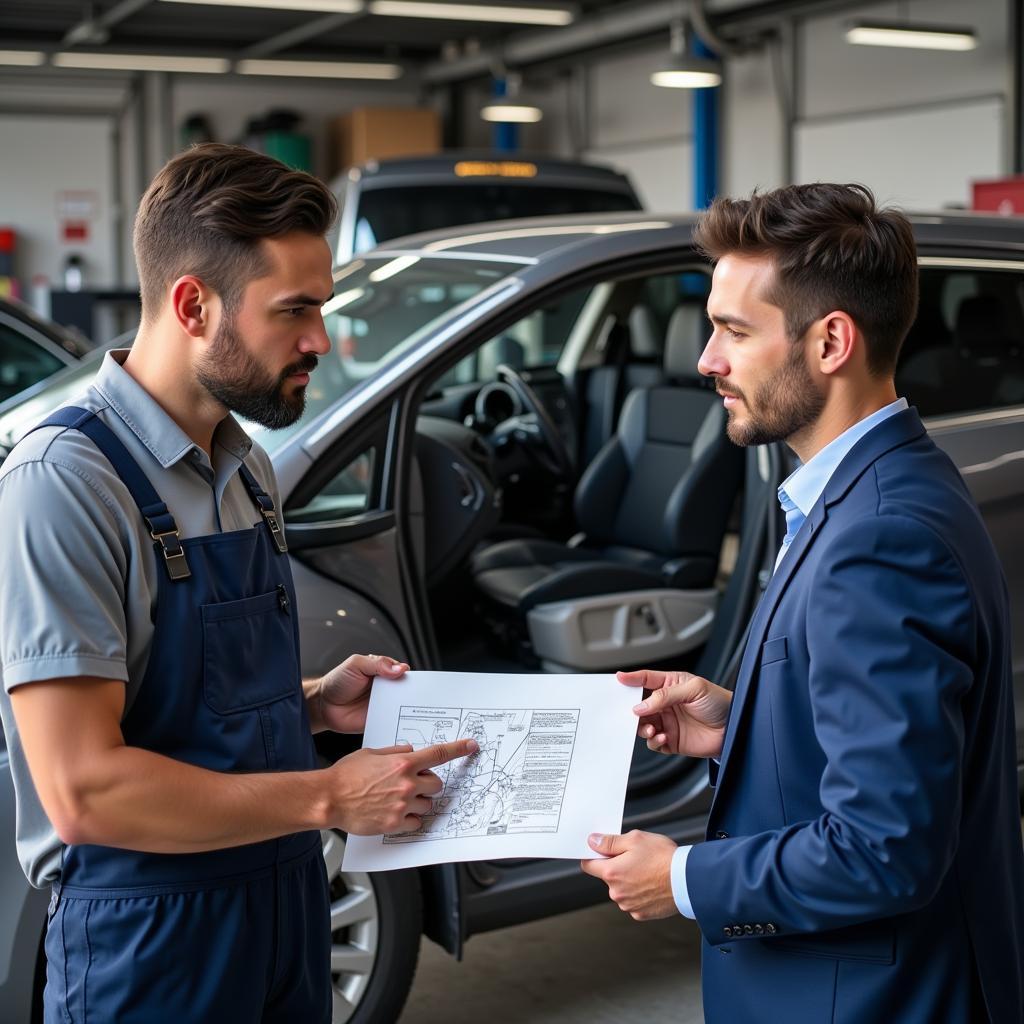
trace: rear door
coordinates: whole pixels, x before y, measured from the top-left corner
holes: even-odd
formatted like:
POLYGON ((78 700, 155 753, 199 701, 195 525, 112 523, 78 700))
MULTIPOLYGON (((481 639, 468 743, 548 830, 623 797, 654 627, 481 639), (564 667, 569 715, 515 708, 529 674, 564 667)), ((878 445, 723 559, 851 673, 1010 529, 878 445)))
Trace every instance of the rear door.
POLYGON ((978 504, 1001 559, 1011 597, 1014 677, 1019 759, 1024 760, 1024 546, 1020 542, 1021 511, 1024 506, 1024 261, 949 255, 923 255, 921 259, 921 298, 918 316, 902 351, 896 377, 897 391, 919 410, 932 437, 954 460, 978 504))

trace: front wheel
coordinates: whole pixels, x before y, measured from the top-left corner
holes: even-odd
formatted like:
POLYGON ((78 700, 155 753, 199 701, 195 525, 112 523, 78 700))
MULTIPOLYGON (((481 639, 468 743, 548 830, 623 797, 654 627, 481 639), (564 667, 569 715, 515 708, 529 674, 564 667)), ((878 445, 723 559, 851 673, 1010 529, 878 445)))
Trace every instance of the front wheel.
POLYGON ((333 1024, 385 1024, 396 1021, 405 1002, 415 973, 422 930, 422 905, 418 873, 413 870, 368 873, 344 872, 341 867, 345 846, 345 834, 332 830, 321 832, 330 896, 331 940, 331 967, 333 998, 333 1024))

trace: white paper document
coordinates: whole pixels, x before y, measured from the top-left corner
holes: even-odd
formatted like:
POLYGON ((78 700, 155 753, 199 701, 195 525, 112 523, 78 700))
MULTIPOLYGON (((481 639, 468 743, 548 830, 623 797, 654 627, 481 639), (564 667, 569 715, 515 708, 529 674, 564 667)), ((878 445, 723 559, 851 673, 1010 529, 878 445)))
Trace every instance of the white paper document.
POLYGON ((479 752, 433 769, 445 786, 416 832, 370 837, 348 836, 342 869, 353 871, 383 870, 446 862, 507 858, 595 858, 586 840, 591 832, 618 833, 621 829, 626 788, 637 723, 631 707, 643 697, 641 689, 620 684, 613 674, 570 675, 410 672, 398 680, 378 678, 373 682, 363 746, 376 748, 406 743, 418 748, 468 737, 477 740, 479 752))

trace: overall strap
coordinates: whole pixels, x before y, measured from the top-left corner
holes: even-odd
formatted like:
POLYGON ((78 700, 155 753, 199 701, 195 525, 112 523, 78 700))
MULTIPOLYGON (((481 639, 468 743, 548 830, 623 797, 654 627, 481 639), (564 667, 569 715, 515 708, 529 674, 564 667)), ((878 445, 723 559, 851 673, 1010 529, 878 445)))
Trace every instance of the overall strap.
POLYGON ((265 519, 278 552, 282 554, 287 553, 288 549, 284 533, 278 520, 273 500, 261 486, 255 476, 243 461, 240 466, 240 474, 254 502, 265 519))
POLYGON ((162 555, 167 572, 172 580, 188 579, 191 574, 175 520, 145 474, 120 440, 93 412, 75 407, 66 407, 56 411, 31 430, 54 426, 77 430, 87 436, 108 460, 129 491, 144 519, 156 546, 162 555))

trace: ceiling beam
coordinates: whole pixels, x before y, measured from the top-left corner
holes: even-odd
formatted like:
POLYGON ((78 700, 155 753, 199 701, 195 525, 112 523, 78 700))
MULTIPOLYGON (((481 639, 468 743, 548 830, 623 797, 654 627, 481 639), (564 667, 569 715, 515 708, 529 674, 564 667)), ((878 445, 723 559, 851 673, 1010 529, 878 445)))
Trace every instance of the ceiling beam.
MULTIPOLYGON (((422 81, 428 85, 440 85, 490 75, 496 66, 516 67, 539 63, 665 31, 667 48, 667 32, 672 23, 689 12, 690 0, 655 0, 649 3, 595 11, 575 24, 559 29, 516 34, 501 47, 451 61, 434 61, 425 66, 422 81)), ((711 28, 729 43, 776 30, 781 18, 828 14, 863 5, 863 0, 759 0, 716 13, 713 1, 701 5, 711 28)))
POLYGON ((123 0, 98 17, 86 17, 68 30, 61 41, 61 47, 68 47, 83 43, 90 45, 104 45, 109 39, 111 28, 151 4, 154 0, 123 0))
POLYGON ((250 46, 238 53, 237 58, 242 59, 264 57, 284 50, 364 17, 366 11, 351 13, 339 13, 316 18, 250 46))

